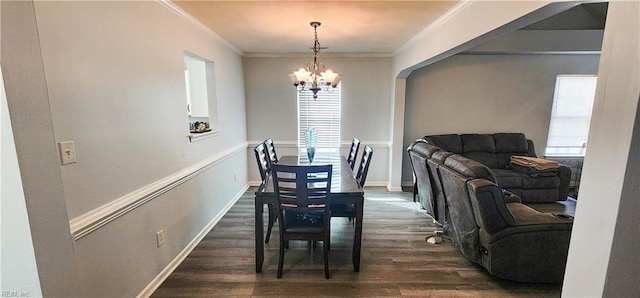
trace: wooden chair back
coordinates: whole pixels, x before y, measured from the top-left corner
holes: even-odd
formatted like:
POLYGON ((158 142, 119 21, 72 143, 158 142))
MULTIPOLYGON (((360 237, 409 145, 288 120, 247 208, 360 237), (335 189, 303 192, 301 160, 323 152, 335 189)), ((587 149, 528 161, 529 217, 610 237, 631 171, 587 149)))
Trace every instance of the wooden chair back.
POLYGON ((371 160, 373 152, 372 148, 368 145, 363 148, 363 153, 359 167, 356 175, 356 179, 360 185, 360 186, 364 188, 365 180, 366 182, 367 175, 371 160))
POLYGON ((321 210, 326 208, 330 194, 332 170, 332 165, 310 165, 298 166, 273 164, 271 169, 273 174, 274 189, 278 200, 278 209, 286 209, 291 210, 306 211, 310 209, 321 210))
POLYGON ((347 157, 347 161, 349 164, 352 170, 354 169, 360 144, 360 140, 356 138, 353 138, 349 154, 347 157))
POLYGON ((268 138, 263 142, 265 146, 266 152, 268 157, 268 161, 270 164, 279 162, 278 161, 278 157, 275 148, 272 138, 268 138))
POLYGON ((258 167, 261 177, 261 181, 263 181, 264 182, 269 172, 269 163, 267 159, 267 154, 266 152, 264 143, 261 143, 256 146, 255 145, 254 151, 258 167))

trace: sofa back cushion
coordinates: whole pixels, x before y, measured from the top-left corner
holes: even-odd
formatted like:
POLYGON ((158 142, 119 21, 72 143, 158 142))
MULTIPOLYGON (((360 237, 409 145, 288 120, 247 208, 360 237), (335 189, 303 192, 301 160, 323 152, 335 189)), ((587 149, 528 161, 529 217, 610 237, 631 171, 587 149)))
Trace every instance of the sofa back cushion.
POLYGON ((426 136, 423 138, 429 143, 439 147, 444 150, 470 158, 480 162, 493 169, 504 169, 508 168, 511 155, 518 155, 535 157, 535 152, 531 140, 527 140, 523 133, 495 133, 493 134, 446 134, 426 136))
POLYGON ((489 134, 462 134, 460 137, 462 141, 462 155, 472 159, 478 161, 491 168, 495 168, 498 167, 498 161, 496 155, 496 148, 493 136, 489 134))
POLYGON ((513 155, 525 156, 529 156, 529 146, 526 138, 524 134, 520 133, 494 133, 493 136, 495 143, 497 162, 496 167, 490 167, 493 168, 498 168, 502 169, 506 168, 510 161, 510 157, 513 155))
POLYGON ((433 153, 431 157, 431 158, 429 159, 438 164, 444 164, 444 162, 446 159, 448 157, 454 154, 454 153, 448 151, 442 150, 439 151, 433 153))
POLYGON ((419 141, 414 142, 409 149, 409 152, 413 152, 422 156, 426 158, 431 158, 432 154, 440 150, 440 148, 431 144, 429 144, 421 140, 417 140, 419 141))
POLYGON ((449 151, 456 154, 460 154, 463 152, 462 141, 459 134, 443 134, 441 135, 424 136, 424 139, 429 143, 439 147, 444 150, 449 151))
POLYGON ((444 164, 448 167, 463 175, 469 179, 483 178, 488 180, 494 183, 497 181, 492 171, 488 167, 481 163, 475 160, 459 155, 452 155, 446 159, 444 164))

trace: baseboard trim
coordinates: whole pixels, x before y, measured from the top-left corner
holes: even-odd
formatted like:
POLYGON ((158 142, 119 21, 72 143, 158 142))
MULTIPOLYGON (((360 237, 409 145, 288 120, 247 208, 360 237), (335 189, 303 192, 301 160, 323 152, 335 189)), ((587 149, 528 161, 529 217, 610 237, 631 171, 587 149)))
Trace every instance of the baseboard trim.
MULTIPOLYGON (((365 187, 387 187, 388 183, 389 182, 383 181, 374 181, 370 182, 367 182, 365 183, 365 187)), ((262 182, 260 181, 249 181, 248 184, 250 186, 260 186, 262 182)))
POLYGON ((152 183, 86 213, 70 220, 69 224, 72 236, 76 241, 102 227, 133 210, 193 178, 229 157, 240 152, 245 152, 247 145, 246 141, 220 153, 210 157, 180 171, 152 183))
POLYGON ((365 188, 369 186, 372 187, 386 187, 388 184, 388 182, 384 181, 373 181, 369 182, 366 182, 365 184, 365 188))
POLYGON ((402 187, 396 187, 386 184, 384 185, 387 187, 388 191, 393 192, 403 192, 402 187))
POLYGON ((213 228, 222 218, 236 203, 249 188, 249 184, 246 184, 223 209, 223 210, 216 215, 194 238, 161 272, 135 297, 142 298, 150 297, 158 288, 175 270, 186 258, 200 242, 213 228))

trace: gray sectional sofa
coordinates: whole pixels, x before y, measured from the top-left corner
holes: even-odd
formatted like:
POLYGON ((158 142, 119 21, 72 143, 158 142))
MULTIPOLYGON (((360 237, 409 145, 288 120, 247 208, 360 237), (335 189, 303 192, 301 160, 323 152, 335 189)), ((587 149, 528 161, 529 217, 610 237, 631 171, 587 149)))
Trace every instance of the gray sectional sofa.
POLYGON ((495 133, 493 134, 446 134, 425 136, 424 140, 428 143, 436 146, 443 150, 475 160, 489 167, 494 174, 499 186, 521 197, 522 202, 533 203, 553 202, 567 199, 571 174, 571 169, 561 164, 556 173, 544 173, 540 174, 522 171, 510 166, 510 156, 515 155, 536 157, 533 142, 525 137, 523 133, 495 133))
POLYGON ((465 257, 485 268, 490 274, 513 281, 559 283, 563 279, 573 221, 571 216, 539 212, 522 203, 553 202, 566 199, 571 171, 562 165, 553 175, 538 175, 510 168, 510 156, 515 155, 535 157, 533 142, 520 133, 495 133, 497 134, 436 135, 417 140, 407 148, 416 179, 417 195, 423 208, 444 226, 444 230, 465 257))
POLYGON ((566 263, 573 221, 572 217, 560 214, 541 213, 511 198, 505 198, 505 193, 495 182, 490 169, 478 162, 455 154, 447 157, 438 170, 442 183, 448 208, 449 222, 448 234, 465 257, 485 268, 490 274, 506 279, 523 282, 535 282, 558 283, 562 282, 566 263))

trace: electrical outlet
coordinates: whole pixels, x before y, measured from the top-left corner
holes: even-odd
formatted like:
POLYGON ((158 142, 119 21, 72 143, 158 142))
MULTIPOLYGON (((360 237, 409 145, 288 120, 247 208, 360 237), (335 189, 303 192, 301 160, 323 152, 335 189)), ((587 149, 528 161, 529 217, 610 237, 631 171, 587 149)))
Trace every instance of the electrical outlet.
POLYGON ((66 141, 64 142, 59 142, 59 150, 61 161, 61 165, 65 165, 77 162, 76 161, 76 153, 75 148, 74 141, 66 141))
POLYGON ((165 242, 165 239, 164 232, 161 228, 156 234, 157 246, 158 247, 162 246, 165 242))

